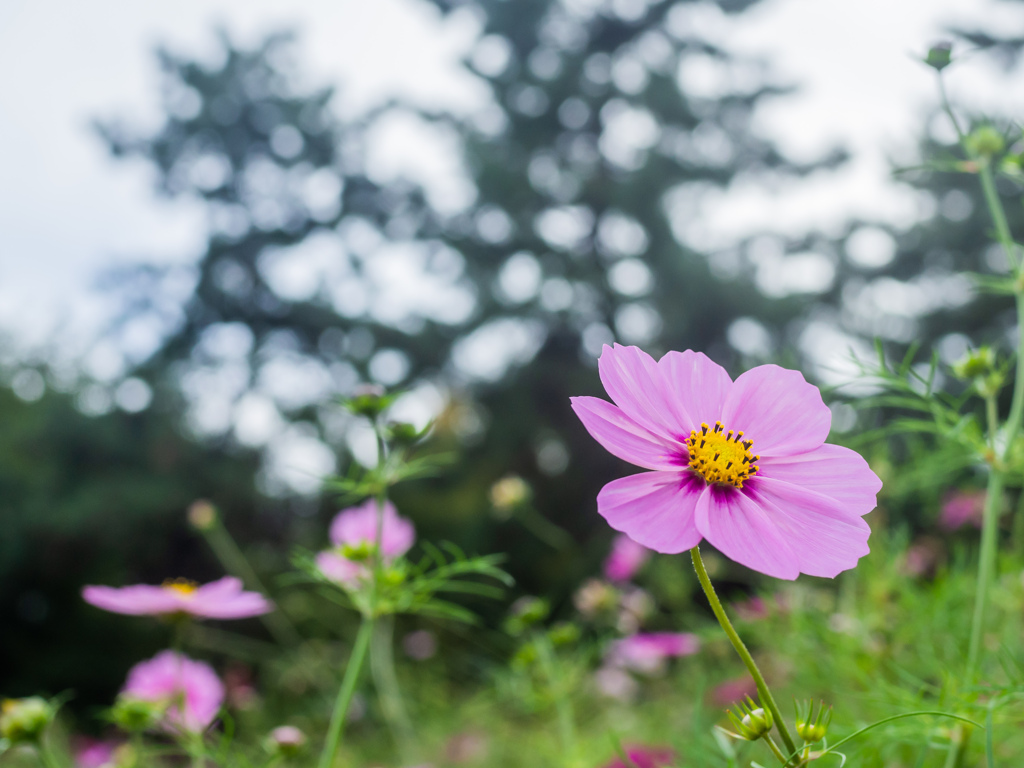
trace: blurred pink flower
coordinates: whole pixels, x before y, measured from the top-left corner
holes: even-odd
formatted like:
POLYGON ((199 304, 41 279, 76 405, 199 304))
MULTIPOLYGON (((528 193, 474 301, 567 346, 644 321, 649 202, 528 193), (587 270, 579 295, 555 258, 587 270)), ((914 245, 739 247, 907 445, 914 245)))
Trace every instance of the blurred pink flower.
POLYGON ((982 519, 986 493, 981 490, 970 490, 968 491, 955 491, 947 494, 942 507, 939 522, 941 527, 948 531, 953 531, 969 523, 974 526, 980 528, 982 524, 982 519))
POLYGON ((936 537, 930 536, 921 536, 910 545, 905 553, 904 570, 907 574, 916 577, 933 577, 944 558, 945 552, 942 541, 936 537))
POLYGON ((604 574, 610 581, 619 582, 630 580, 648 559, 652 551, 636 542, 625 534, 620 534, 614 539, 611 551, 603 566, 604 574))
POLYGON ((765 600, 759 596, 752 596, 742 601, 738 601, 731 606, 739 619, 745 621, 750 622, 760 620, 766 618, 769 614, 769 607, 765 600))
POLYGON ((223 703, 225 692, 223 684, 209 665, 170 650, 166 650, 157 654, 153 659, 139 663, 130 670, 122 694, 133 698, 168 705, 164 716, 166 725, 171 728, 191 732, 202 732, 213 722, 223 703))
MULTIPOLYGON (((676 759, 675 753, 672 749, 664 747, 653 747, 630 745, 624 746, 623 750, 630 762, 629 768, 660 768, 671 765, 676 759)), ((618 757, 605 765, 604 768, 627 768, 623 761, 618 757)))
POLYGON ((183 580, 170 580, 159 586, 149 585, 134 585, 118 588, 103 586, 86 586, 81 593, 85 601, 101 609, 117 613, 132 615, 154 615, 187 614, 201 618, 224 619, 238 619, 264 614, 273 609, 273 605, 259 593, 243 591, 242 581, 233 577, 225 577, 216 581, 203 585, 183 580))
POLYGON ((118 742, 107 740, 98 740, 85 737, 81 737, 77 742, 75 753, 75 763, 78 768, 112 768, 115 764, 115 752, 119 745, 118 742))
MULTIPOLYGON (((363 550, 368 554, 377 546, 378 521, 377 500, 369 499, 361 505, 343 510, 334 519, 330 528, 330 539, 334 549, 321 552, 316 556, 316 565, 326 577, 343 585, 354 586, 370 571, 365 561, 357 561, 346 555, 345 550, 363 550)), ((387 500, 384 504, 380 546, 383 561, 388 564, 406 553, 415 542, 415 528, 409 520, 399 515, 393 503, 387 500)))
POLYGON ((794 579, 801 573, 830 578, 851 567, 868 552, 869 527, 861 517, 874 509, 881 482, 860 455, 844 447, 826 444, 832 415, 819 393, 800 373, 769 364, 753 368, 732 381, 724 369, 699 352, 669 352, 658 362, 636 347, 605 346, 599 361, 600 377, 614 404, 594 397, 572 397, 572 407, 594 439, 616 456, 651 471, 608 482, 597 497, 598 512, 616 529, 657 552, 680 553, 706 540, 726 556, 750 568, 778 578, 794 579))
POLYGON ((755 696, 757 692, 756 684, 748 674, 744 676, 725 681, 714 688, 711 694, 712 701, 719 707, 727 707, 749 696, 755 696))
POLYGON ((597 688, 604 696, 622 701, 628 701, 633 699, 639 690, 639 686, 635 678, 623 669, 609 666, 603 666, 594 673, 594 681, 597 688))
POLYGON ((614 642, 610 647, 605 660, 609 665, 647 674, 660 671, 668 658, 692 655, 700 650, 700 642, 696 635, 688 633, 641 633, 614 642))

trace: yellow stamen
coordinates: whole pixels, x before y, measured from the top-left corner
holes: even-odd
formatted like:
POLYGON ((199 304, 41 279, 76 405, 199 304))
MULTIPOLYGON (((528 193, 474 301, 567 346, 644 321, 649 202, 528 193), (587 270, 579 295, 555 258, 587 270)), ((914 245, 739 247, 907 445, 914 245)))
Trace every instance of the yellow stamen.
POLYGON ((182 578, 175 579, 167 579, 162 584, 163 588, 177 593, 182 596, 190 596, 199 588, 199 583, 182 578))
POLYGON ((744 482, 757 472, 758 467, 753 463, 761 458, 751 452, 752 441, 743 439, 744 432, 726 431, 721 422, 716 422, 714 428, 710 428, 706 423, 701 423, 701 428, 692 430, 687 445, 689 456, 689 467, 699 474, 709 483, 725 484, 741 489, 744 482))

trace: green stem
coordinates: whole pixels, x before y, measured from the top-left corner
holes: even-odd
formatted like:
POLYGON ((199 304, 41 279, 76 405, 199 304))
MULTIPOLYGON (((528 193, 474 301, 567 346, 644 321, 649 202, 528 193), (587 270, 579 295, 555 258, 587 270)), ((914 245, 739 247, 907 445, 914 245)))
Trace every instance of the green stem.
POLYGON ((383 713, 397 745, 404 764, 412 765, 415 761, 415 732, 403 702, 401 691, 395 674, 393 648, 393 634, 394 622, 392 616, 378 618, 375 624, 373 642, 370 649, 370 666, 383 713))
POLYGON ((998 240, 1005 250, 1007 261, 1014 273, 1019 271, 1020 266, 1016 250, 1006 216, 999 198, 991 168, 991 163, 986 157, 979 161, 981 165, 979 176, 985 200, 994 224, 998 240))
MULTIPOLYGON (((203 536, 219 561, 226 571, 239 578, 250 589, 265 594, 269 594, 267 590, 244 554, 217 515, 213 523, 202 529, 203 536)), ((296 646, 300 641, 300 635, 279 606, 277 610, 261 615, 260 619, 279 645, 296 646)))
POLYGON ((560 674, 557 669, 557 662, 554 651, 548 637, 542 633, 538 633, 535 642, 538 653, 538 659, 553 696, 558 724, 559 736, 562 747, 563 754, 568 757, 566 764, 570 766, 574 765, 578 754, 575 721, 572 704, 568 697, 560 674))
POLYGON ((993 468, 989 476, 984 507, 976 591, 967 662, 966 680, 969 686, 974 683, 984 628, 984 623, 988 592, 994 569, 997 538, 999 512, 1001 505, 1004 481, 1001 473, 993 468))
POLYGON ((341 741, 343 726, 367 652, 374 623, 371 617, 363 616, 354 646, 336 700, 323 750, 318 764, 318 768, 332 768, 341 741))
POLYGON ((781 751, 778 746, 768 734, 765 734, 764 739, 766 743, 779 761, 784 766, 789 762, 786 757, 781 751))
POLYGON ((761 702, 770 711, 788 752, 792 754, 797 750, 787 726, 764 678, 750 653, 728 618, 715 591, 708 575, 699 551, 699 546, 695 546, 690 551, 694 567, 701 585, 716 617, 756 684, 761 702))

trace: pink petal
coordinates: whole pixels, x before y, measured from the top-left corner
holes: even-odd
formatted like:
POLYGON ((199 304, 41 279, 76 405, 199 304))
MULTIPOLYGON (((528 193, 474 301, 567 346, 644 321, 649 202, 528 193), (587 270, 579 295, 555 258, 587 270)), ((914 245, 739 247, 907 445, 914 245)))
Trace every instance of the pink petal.
MULTIPOLYGON (((369 499, 361 505, 343 510, 333 520, 330 529, 330 540, 336 545, 375 544, 378 533, 378 518, 377 503, 375 499, 369 499)), ((415 529, 411 522, 399 515, 393 503, 386 500, 384 504, 381 534, 381 551, 386 559, 393 559, 399 557, 411 548, 415 541, 415 529)))
POLYGON ((223 599, 229 598, 243 592, 243 584, 241 580, 232 576, 225 576, 218 580, 199 586, 192 595, 192 599, 200 598, 223 599))
POLYGON ((788 457, 765 457, 759 462, 760 470, 757 476, 776 479, 811 489, 839 501, 847 512, 861 516, 873 510, 876 505, 876 496, 882 485, 881 481, 859 454, 845 447, 829 444, 825 444, 809 452, 788 457))
POLYGON ((614 529, 625 533, 640 544, 661 553, 679 553, 692 548, 702 539, 694 524, 694 506, 705 483, 688 472, 664 472, 656 471, 629 476, 612 481, 604 486, 597 498, 599 512, 614 529))
POLYGON ((754 501, 763 507, 790 544, 798 562, 800 572, 814 576, 833 578, 840 572, 855 567, 859 559, 870 552, 867 542, 871 530, 860 514, 848 510, 839 502, 814 490, 766 477, 751 481, 746 489, 754 501))
POLYGON ((805 381, 801 373, 774 365, 762 365, 748 371, 737 378, 730 389, 723 405, 721 420, 727 429, 744 431, 745 438, 753 441, 752 452, 764 456, 787 456, 806 452, 820 447, 828 436, 832 414, 822 401, 819 389, 805 381))
POLYGON ((682 352, 670 351, 659 360, 658 366, 667 389, 675 394, 675 398, 684 405, 692 420, 691 429, 699 427, 701 423, 707 423, 711 426, 720 419, 723 404, 732 382, 726 370, 702 353, 688 350, 682 352))
POLYGON ((605 576, 611 581, 621 582, 630 580, 648 559, 651 553, 648 549, 624 534, 619 534, 613 542, 612 550, 604 562, 603 569, 605 576))
POLYGON ((153 615, 173 613, 182 609, 181 602, 175 594, 160 586, 142 585, 132 585, 127 587, 117 588, 105 586, 86 586, 82 591, 82 596, 85 601, 103 610, 128 615, 153 615))
POLYGON ((208 665, 172 651, 166 650, 156 655, 153 659, 136 664, 130 671, 123 692, 131 696, 149 701, 162 702, 173 702, 166 712, 165 719, 169 725, 192 732, 201 732, 211 724, 219 711, 224 699, 224 687, 212 668, 208 665))
POLYGON ((243 592, 226 598, 218 597, 202 597, 195 595, 190 602, 189 612, 199 616, 216 619, 239 619, 261 615, 273 611, 273 605, 263 595, 253 592, 243 592))
POLYGON ((346 586, 354 586, 358 584, 360 579, 369 573, 366 565, 352 561, 334 552, 326 551, 317 554, 315 561, 317 567, 327 578, 346 586))
POLYGON ((799 574, 799 561, 780 530, 763 506, 750 498, 745 492, 730 487, 708 486, 696 504, 695 524, 700 533, 725 556, 749 568, 780 579, 795 579, 799 574))
POLYGON ((615 405, 595 397, 575 397, 570 399, 573 409, 591 435, 608 451, 619 458, 641 467, 661 470, 678 469, 686 464, 685 450, 683 446, 654 435, 631 419, 615 405))
POLYGON ((617 345, 612 346, 604 345, 599 361, 599 371, 601 380, 608 394, 624 413, 638 424, 654 434, 672 441, 684 441, 694 425, 678 392, 667 386, 657 363, 648 355, 637 347, 617 345))

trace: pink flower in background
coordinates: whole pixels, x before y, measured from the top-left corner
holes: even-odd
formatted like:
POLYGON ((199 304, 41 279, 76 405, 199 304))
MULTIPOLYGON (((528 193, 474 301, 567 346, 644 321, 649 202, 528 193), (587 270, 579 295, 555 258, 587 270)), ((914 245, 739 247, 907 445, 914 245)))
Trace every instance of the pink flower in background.
POLYGON ((751 622, 763 619, 769 616, 769 607, 765 600, 759 596, 753 596, 744 600, 733 603, 732 607, 736 615, 740 620, 751 622))
POLYGON ((83 737, 77 741, 75 752, 75 763, 78 768, 112 768, 115 764, 115 751, 120 746, 118 742, 103 740, 99 740, 83 737))
POLYGON ((649 549, 638 543, 625 534, 619 534, 613 541, 612 549, 603 566, 604 574, 610 581, 621 582, 630 580, 648 559, 651 553, 649 549))
POLYGON ((572 407, 594 439, 616 456, 651 471, 610 481, 598 495, 598 510, 611 526, 657 552, 680 553, 706 540, 726 556, 750 568, 778 578, 794 579, 801 573, 830 578, 851 567, 868 552, 869 527, 861 517, 874 509, 881 482, 861 456, 846 448, 825 443, 832 417, 818 390, 797 372, 770 365, 757 366, 732 381, 724 369, 699 352, 670 352, 657 361, 635 347, 605 346, 599 361, 600 378, 615 404, 593 397, 572 397, 572 407))
POLYGON ((610 646, 606 659, 609 665, 649 674, 661 670, 668 658, 692 655, 700 650, 700 642, 696 635, 688 633, 641 633, 616 641, 610 646))
POLYGON ((173 729, 198 733, 203 731, 213 722, 223 703, 225 692, 223 684, 210 666, 173 651, 167 650, 156 655, 153 659, 139 663, 130 670, 122 694, 136 699, 168 705, 164 716, 166 724, 173 729))
MULTIPOLYGON (((652 747, 632 745, 622 748, 630 762, 629 768, 660 768, 671 765, 676 759, 675 753, 672 749, 664 747, 652 747)), ((616 758, 604 766, 604 768, 628 768, 620 758, 616 758)))
POLYGON ((170 580, 159 586, 147 585, 135 585, 118 588, 103 586, 86 586, 81 593, 85 601, 104 610, 129 615, 164 615, 181 613, 203 618, 222 619, 238 619, 265 614, 273 609, 273 605, 259 593, 244 591, 242 581, 233 577, 225 577, 219 580, 203 585, 183 580, 170 580))
POLYGON ((970 491, 956 491, 947 495, 942 506, 939 522, 941 527, 949 532, 968 524, 981 528, 986 493, 981 490, 972 490, 970 491))
MULTIPOLYGON (((366 563, 349 557, 344 550, 362 550, 368 555, 376 545, 378 522, 377 503, 373 498, 358 506, 341 511, 334 519, 330 528, 330 539, 334 549, 319 553, 316 558, 316 565, 326 577, 342 584, 353 586, 370 571, 366 563)), ((411 522, 398 514, 396 508, 389 500, 384 503, 380 547, 384 563, 389 563, 405 554, 415 542, 415 529, 411 522)))
POLYGON ((754 697, 757 693, 757 688, 753 679, 748 674, 744 676, 725 681, 714 688, 711 695, 712 700, 718 707, 727 707, 749 696, 754 697))

